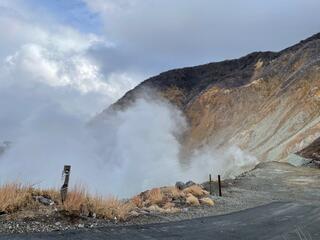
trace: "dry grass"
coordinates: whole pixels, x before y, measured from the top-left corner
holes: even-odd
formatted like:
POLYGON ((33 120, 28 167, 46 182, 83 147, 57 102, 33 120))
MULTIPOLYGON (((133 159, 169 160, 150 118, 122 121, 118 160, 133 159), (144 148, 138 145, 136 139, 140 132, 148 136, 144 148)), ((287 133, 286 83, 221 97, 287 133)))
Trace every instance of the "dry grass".
MULTIPOLYGON (((90 195, 84 186, 78 185, 69 190, 66 200, 62 204, 60 198, 60 191, 53 189, 48 189, 44 190, 16 183, 13 183, 0 186, 0 211, 9 214, 26 210, 30 210, 37 212, 46 211, 44 212, 54 213, 58 210, 60 214, 73 217, 88 216, 106 219, 126 220, 138 208, 150 208, 150 210, 168 213, 175 212, 179 210, 172 201, 178 199, 183 200, 184 198, 189 205, 199 205, 198 198, 206 196, 207 192, 197 185, 190 186, 182 191, 174 187, 170 187, 154 188, 144 192, 134 197, 129 201, 122 201, 113 197, 106 198, 99 196, 90 195), (44 205, 39 202, 39 196, 53 200, 55 204, 51 205, 44 205)), ((212 205, 206 202, 204 198, 200 200, 203 204, 212 205)))
POLYGON ((134 205, 139 208, 142 208, 143 206, 144 201, 143 200, 141 197, 142 196, 137 195, 135 196, 131 199, 131 200, 134 205))
POLYGON ((130 202, 125 202, 118 199, 114 197, 105 198, 100 196, 91 196, 83 186, 77 186, 69 192, 66 200, 63 204, 63 210, 67 213, 74 215, 83 215, 87 216, 89 215, 93 216, 94 215, 98 218, 109 219, 113 219, 124 220, 128 218, 130 211, 134 209, 134 204, 130 202))
POLYGON ((130 211, 132 211, 135 207, 133 203, 129 202, 125 202, 121 201, 116 198, 112 197, 105 199, 100 197, 96 197, 91 199, 90 204, 91 209, 90 210, 96 214, 98 218, 111 219, 125 220, 129 217, 130 211))
POLYGON ((31 187, 16 183, 9 183, 11 184, 6 184, 1 187, 0 188, 0 212, 11 213, 18 211, 27 207, 31 208, 35 206, 36 204, 33 199, 32 196, 32 189, 31 187))
MULTIPOLYGON (((52 200, 55 202, 55 206, 63 215, 80 216, 95 216, 99 218, 124 220, 127 219, 131 212, 135 207, 132 202, 124 202, 112 197, 108 198, 104 198, 100 196, 91 196, 84 186, 78 185, 73 188, 69 191, 65 202, 61 204, 60 197, 60 192, 54 189, 42 190, 16 183, 11 183, 0 186, 0 212, 9 213, 9 214, 28 209, 39 210, 40 206, 45 207, 35 200, 34 196, 42 196, 52 200)), ((50 206, 46 207, 50 209, 50 206)))
POLYGON ((150 205, 155 205, 162 204, 164 199, 164 195, 161 190, 160 188, 155 188, 148 191, 147 196, 148 201, 150 205))
POLYGON ((88 206, 90 202, 90 196, 84 187, 80 185, 76 185, 71 191, 69 191, 66 199, 63 203, 62 206, 63 210, 70 214, 77 215, 88 215, 88 206))

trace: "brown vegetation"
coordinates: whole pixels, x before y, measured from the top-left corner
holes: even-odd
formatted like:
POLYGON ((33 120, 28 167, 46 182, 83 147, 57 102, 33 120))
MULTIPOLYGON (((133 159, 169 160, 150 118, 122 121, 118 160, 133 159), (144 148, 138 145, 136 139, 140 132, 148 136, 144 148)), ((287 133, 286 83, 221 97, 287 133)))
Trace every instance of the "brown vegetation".
POLYGON ((66 200, 62 203, 60 199, 60 192, 55 189, 50 189, 44 190, 16 183, 13 183, 0 186, 0 213, 8 214, 19 213, 28 210, 39 213, 43 212, 57 214, 74 218, 83 217, 94 217, 102 219, 125 220, 129 217, 139 216, 144 211, 164 213, 174 213, 178 212, 186 205, 199 205, 200 203, 208 205, 214 205, 203 200, 208 193, 199 185, 194 185, 181 190, 175 187, 168 187, 156 188, 143 192, 129 200, 125 201, 112 197, 107 198, 89 194, 86 188, 80 185, 75 186, 69 190, 66 200))
POLYGON ((16 183, 10 183, 12 184, 7 184, 3 185, 0 189, 0 212, 8 213, 12 213, 20 210, 27 207, 32 207, 36 204, 33 200, 32 195, 32 189, 31 187, 16 183))
POLYGON ((162 190, 161 192, 160 188, 154 188, 147 192, 147 196, 148 202, 150 205, 161 204, 162 204, 164 196, 162 190))
POLYGON ((9 214, 24 210, 30 209, 37 210, 42 205, 37 201, 37 197, 41 196, 51 200, 55 203, 53 207, 63 215, 76 216, 94 216, 99 218, 125 220, 129 215, 130 211, 134 208, 134 204, 131 202, 127 202, 119 200, 113 197, 108 198, 104 198, 100 196, 91 196, 83 186, 76 186, 68 192, 68 196, 65 202, 61 204, 59 191, 54 189, 42 190, 16 183, 9 184, 6 184, 0 187, 0 212, 9 214))

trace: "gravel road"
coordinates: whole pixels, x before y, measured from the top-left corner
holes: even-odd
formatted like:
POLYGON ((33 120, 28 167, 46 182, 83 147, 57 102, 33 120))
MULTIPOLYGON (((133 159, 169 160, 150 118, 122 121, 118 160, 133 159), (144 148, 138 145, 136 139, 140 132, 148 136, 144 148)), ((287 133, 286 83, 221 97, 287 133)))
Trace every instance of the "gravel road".
POLYGON ((98 228, 90 231, 82 230, 61 232, 41 233, 10 235, 1 235, 0 239, 7 240, 34 240, 43 239, 68 240, 87 239, 94 240, 111 239, 123 240, 158 239, 183 239, 187 240, 204 239, 211 239, 227 240, 238 239, 253 240, 262 239, 283 240, 320 239, 320 231, 318 226, 320 225, 320 206, 311 205, 292 202, 277 202, 225 215, 207 217, 175 222, 143 225, 98 228))
MULTIPOLYGON (((319 239, 313 227, 320 220, 318 205, 320 208, 320 169, 306 168, 298 168, 285 163, 270 162, 259 164, 255 169, 238 177, 234 180, 223 181, 223 197, 212 196, 215 202, 213 207, 200 206, 187 208, 177 214, 165 214, 143 215, 124 223, 115 223, 103 221, 91 222, 76 222, 75 224, 65 223, 59 220, 60 225, 56 225, 58 220, 49 218, 53 222, 46 222, 41 220, 16 220, 10 221, 0 218, 0 239, 143 239, 142 235, 149 239, 160 239, 165 236, 170 239, 162 230, 157 234, 158 229, 168 229, 168 234, 180 234, 177 228, 181 227, 184 231, 181 236, 182 239, 188 239, 189 235, 198 239, 195 234, 208 231, 213 236, 223 236, 217 239, 296 239, 288 233, 293 230, 300 234, 302 240, 319 239), (275 238, 262 238, 265 228, 271 232, 271 228, 278 229, 275 233, 288 234, 275 238), (249 234, 251 230, 263 234, 258 238, 243 238, 243 234, 249 234), (311 234, 312 238, 299 233, 300 229, 311 234), (27 234, 27 232, 46 232, 55 231, 51 233, 27 234), (234 230, 238 238, 231 238, 234 230), (226 235, 218 235, 219 231, 223 231, 226 235), (209 225, 201 227, 202 221, 209 225), (278 217, 283 220, 279 224, 278 217), (13 235, 20 232, 23 235, 13 235), (236 220, 243 218, 243 222, 236 220), (12 235, 4 235, 11 232, 12 235), (157 236, 152 238, 149 236, 157 236), (226 236, 230 238, 222 238, 226 236)), ((206 235, 201 235, 201 239, 206 239, 206 235)))

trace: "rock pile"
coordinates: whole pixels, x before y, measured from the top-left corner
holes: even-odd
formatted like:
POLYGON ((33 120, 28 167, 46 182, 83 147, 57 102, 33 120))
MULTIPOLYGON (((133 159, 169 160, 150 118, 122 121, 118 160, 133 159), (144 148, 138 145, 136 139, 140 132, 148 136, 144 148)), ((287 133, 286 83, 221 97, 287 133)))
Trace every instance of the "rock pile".
POLYGON ((173 213, 178 212, 185 208, 189 206, 196 206, 203 205, 214 206, 214 201, 210 198, 209 193, 202 186, 191 181, 185 183, 181 182, 177 182, 175 186, 169 187, 154 188, 150 190, 145 191, 136 196, 132 198, 132 201, 136 207, 136 209, 134 212, 135 215, 146 213, 154 212, 167 213, 173 213))

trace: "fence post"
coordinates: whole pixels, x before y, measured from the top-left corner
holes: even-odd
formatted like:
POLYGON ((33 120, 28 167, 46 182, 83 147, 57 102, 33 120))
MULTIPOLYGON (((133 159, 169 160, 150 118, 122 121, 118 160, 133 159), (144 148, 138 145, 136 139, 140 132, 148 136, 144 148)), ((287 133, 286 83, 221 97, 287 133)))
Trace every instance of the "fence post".
POLYGON ((221 182, 220 175, 218 175, 218 182, 219 192, 219 196, 222 196, 221 186, 221 182))
POLYGON ((211 174, 209 174, 209 187, 210 195, 212 195, 212 181, 211 174))
POLYGON ((65 165, 63 170, 64 182, 62 186, 60 191, 61 197, 62 204, 65 200, 66 200, 68 188, 70 175, 71 167, 70 165, 65 165))

